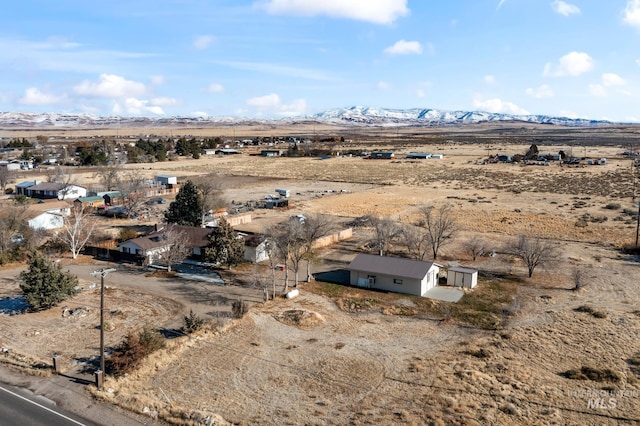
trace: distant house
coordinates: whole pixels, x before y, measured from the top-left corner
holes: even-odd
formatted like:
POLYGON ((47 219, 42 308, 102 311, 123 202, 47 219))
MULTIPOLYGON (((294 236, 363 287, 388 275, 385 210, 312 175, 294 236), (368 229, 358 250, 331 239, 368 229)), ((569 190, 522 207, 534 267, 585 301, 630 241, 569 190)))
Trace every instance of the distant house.
POLYGON ((287 199, 270 199, 265 202, 265 209, 283 208, 288 206, 289 204, 289 200, 287 199))
POLYGON ((124 204, 125 200, 125 198, 122 194, 122 193, 115 191, 117 192, 109 192, 102 194, 102 198, 104 199, 104 204, 110 206, 116 206, 124 204))
POLYGON ((408 153, 406 156, 407 159, 427 159, 431 158, 432 154, 426 153, 408 153))
POLYGON ((447 269, 447 285, 454 287, 473 288, 477 285, 478 271, 474 269, 459 267, 451 267, 447 269))
POLYGON ((15 161, 10 162, 4 161, 0 161, 0 167, 6 168, 7 170, 12 171, 20 170, 22 165, 18 162, 13 162, 15 161))
POLYGON ((245 250, 244 251, 244 260, 254 263, 258 263, 268 259, 269 257, 267 250, 267 244, 265 236, 261 234, 244 232, 239 232, 238 235, 243 238, 245 250))
POLYGON ((77 198, 74 202, 82 206, 82 208, 96 208, 101 207, 105 205, 105 201, 103 197, 99 196, 90 196, 86 197, 81 197, 77 198))
POLYGON ((368 157, 370 159, 393 159, 396 155, 392 152, 381 152, 375 151, 377 152, 371 152, 368 157))
POLYGON ((350 284, 355 286, 422 296, 429 290, 437 286, 439 273, 439 266, 434 263, 416 260, 367 254, 358 254, 347 268, 350 272, 350 284))
POLYGON ((177 184, 177 177, 172 175, 161 174, 155 176, 154 180, 158 183, 162 185, 173 185, 177 184))
POLYGON ((69 215, 71 211, 71 207, 69 203, 65 201, 53 200, 54 199, 35 204, 29 205, 28 210, 28 223, 29 227, 35 230, 51 230, 61 228, 64 223, 64 217, 69 215))
POLYGON ((134 255, 145 262, 150 265, 162 263, 162 254, 171 249, 173 242, 169 238, 171 232, 184 233, 187 240, 187 244, 191 249, 191 253, 190 257, 201 258, 204 253, 204 247, 208 244, 208 240, 207 236, 211 233, 210 229, 176 225, 170 224, 163 228, 158 229, 147 235, 129 240, 119 244, 119 252, 127 254, 134 255))
POLYGON ((281 150, 272 149, 268 149, 266 150, 261 150, 260 155, 264 157, 279 157, 283 155, 285 151, 281 150))
POLYGON ((30 198, 47 199, 57 199, 61 200, 74 199, 87 196, 87 192, 86 188, 72 184, 49 182, 41 182, 23 189, 25 195, 30 198))
POLYGON ((27 181, 21 182, 15 185, 15 191, 16 195, 27 195, 26 192, 27 189, 32 187, 42 182, 40 181, 34 180, 36 181, 27 181))

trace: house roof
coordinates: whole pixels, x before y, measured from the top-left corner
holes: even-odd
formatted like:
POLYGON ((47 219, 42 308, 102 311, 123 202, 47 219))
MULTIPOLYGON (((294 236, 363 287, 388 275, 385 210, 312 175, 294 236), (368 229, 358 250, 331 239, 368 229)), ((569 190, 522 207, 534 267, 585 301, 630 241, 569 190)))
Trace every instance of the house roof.
POLYGON ((79 187, 78 185, 61 183, 51 182, 43 182, 32 186, 28 188, 33 191, 59 191, 65 188, 74 186, 79 187))
POLYGON ((450 271, 464 273, 473 274, 479 272, 475 269, 460 267, 451 267, 446 270, 450 271))
POLYGON ((50 200, 43 200, 40 202, 28 205, 28 210, 39 213, 56 210, 65 209, 71 206, 70 202, 54 199, 50 200))
POLYGON ((208 244, 208 240, 207 236, 211 233, 211 229, 193 227, 176 225, 167 225, 164 227, 145 236, 136 238, 126 241, 126 243, 131 243, 136 245, 143 249, 147 250, 168 246, 171 242, 167 240, 167 233, 171 230, 175 230, 176 232, 185 234, 188 242, 188 246, 192 247, 203 247, 208 244))
POLYGON ((419 279, 423 279, 434 263, 410 259, 382 256, 360 253, 355 258, 346 269, 373 273, 384 275, 419 279))
POLYGON ((87 202, 104 201, 103 197, 99 196, 90 196, 86 197, 80 197, 75 200, 82 203, 87 202))
POLYGON ((39 183, 36 181, 24 181, 15 185, 17 189, 18 188, 27 188, 32 187, 39 183))

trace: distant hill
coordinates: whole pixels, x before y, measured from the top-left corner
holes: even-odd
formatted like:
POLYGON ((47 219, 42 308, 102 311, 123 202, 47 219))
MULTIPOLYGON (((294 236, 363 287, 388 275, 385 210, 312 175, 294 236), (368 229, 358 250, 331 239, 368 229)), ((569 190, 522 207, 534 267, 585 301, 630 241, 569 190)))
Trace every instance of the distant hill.
POLYGON ((313 115, 290 118, 274 119, 259 119, 236 117, 143 117, 121 116, 99 116, 87 114, 42 113, 0 112, 0 128, 31 128, 35 129, 56 128, 102 128, 125 127, 161 127, 226 124, 241 124, 262 123, 283 124, 309 123, 313 122, 336 125, 378 126, 385 127, 416 126, 457 126, 461 125, 496 122, 507 123, 525 123, 575 127, 593 127, 616 124, 612 122, 540 115, 519 115, 473 111, 449 111, 417 108, 409 109, 391 109, 354 106, 329 110, 313 115))

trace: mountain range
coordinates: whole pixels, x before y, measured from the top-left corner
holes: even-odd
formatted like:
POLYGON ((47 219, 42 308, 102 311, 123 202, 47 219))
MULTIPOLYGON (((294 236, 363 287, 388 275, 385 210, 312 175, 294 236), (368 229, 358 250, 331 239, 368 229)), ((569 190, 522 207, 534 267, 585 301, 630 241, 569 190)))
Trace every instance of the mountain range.
POLYGON ((587 127, 612 125, 612 122, 541 115, 519 115, 478 111, 451 111, 415 108, 411 109, 394 109, 353 106, 344 108, 332 109, 313 115, 275 119, 265 119, 234 117, 193 117, 185 116, 163 117, 99 116, 87 114, 43 113, 0 112, 0 128, 79 128, 146 127, 157 126, 161 127, 216 124, 243 124, 256 123, 289 124, 317 122, 326 124, 389 127, 412 126, 454 126, 492 122, 541 124, 574 127, 587 127))

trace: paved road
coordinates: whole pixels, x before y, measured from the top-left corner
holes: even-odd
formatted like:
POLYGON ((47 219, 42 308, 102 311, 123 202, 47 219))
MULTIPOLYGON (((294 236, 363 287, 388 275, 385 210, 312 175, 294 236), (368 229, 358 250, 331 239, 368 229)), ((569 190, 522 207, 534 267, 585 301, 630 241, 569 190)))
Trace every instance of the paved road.
POLYGON ((77 426, 81 425, 92 426, 97 424, 80 418, 76 415, 64 412, 58 409, 54 403, 43 398, 31 394, 25 390, 4 385, 0 385, 0 423, 4 426, 21 426, 25 425, 38 426, 77 426))

